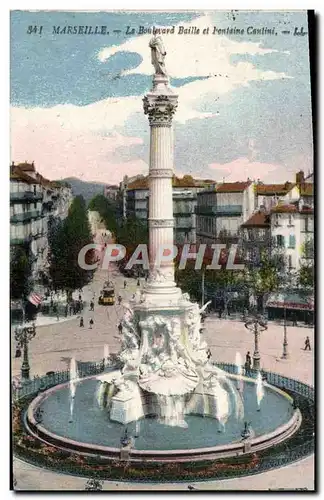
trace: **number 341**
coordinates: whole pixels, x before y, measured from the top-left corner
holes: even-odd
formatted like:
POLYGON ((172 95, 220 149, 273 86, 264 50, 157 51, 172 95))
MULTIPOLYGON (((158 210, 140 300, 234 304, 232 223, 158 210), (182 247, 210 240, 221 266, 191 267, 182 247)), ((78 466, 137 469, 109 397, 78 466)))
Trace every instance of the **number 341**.
POLYGON ((27 34, 41 34, 43 29, 43 26, 28 26, 27 30, 27 34))

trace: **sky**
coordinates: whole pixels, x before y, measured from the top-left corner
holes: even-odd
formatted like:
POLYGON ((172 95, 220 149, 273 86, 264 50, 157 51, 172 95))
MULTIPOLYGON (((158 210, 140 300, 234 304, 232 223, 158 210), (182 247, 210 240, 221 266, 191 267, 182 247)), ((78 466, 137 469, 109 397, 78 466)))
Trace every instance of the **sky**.
POLYGON ((163 39, 167 54, 165 62, 171 85, 179 97, 179 106, 174 118, 174 170, 177 175, 191 174, 196 177, 229 182, 256 178, 269 183, 292 181, 298 170, 311 171, 313 162, 311 101, 307 15, 305 11, 291 12, 230 11, 170 12, 106 12, 12 11, 11 19, 11 161, 34 161, 37 170, 50 180, 74 176, 84 180, 112 184, 119 183, 125 175, 147 174, 149 158, 149 123, 143 112, 142 97, 151 89, 153 69, 148 43, 152 35, 138 33, 140 27, 175 27, 174 34, 166 34, 163 39), (62 30, 66 26, 106 26, 109 35, 55 34, 53 28, 62 30), (244 30, 243 34, 212 34, 214 25, 219 29, 233 28, 244 30), (274 35, 247 34, 247 30, 264 28, 274 29, 274 35), (190 34, 179 34, 179 27, 192 30, 190 34), (295 29, 303 30, 306 35, 294 36, 295 29), (29 26, 38 28, 36 34, 29 26), (208 34, 202 31, 209 27, 208 34))

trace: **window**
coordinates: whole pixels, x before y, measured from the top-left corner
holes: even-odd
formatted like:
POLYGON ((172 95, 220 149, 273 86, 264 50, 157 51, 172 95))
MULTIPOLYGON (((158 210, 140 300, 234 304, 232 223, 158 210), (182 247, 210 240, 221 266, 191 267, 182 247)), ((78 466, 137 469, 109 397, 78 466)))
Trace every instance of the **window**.
POLYGON ((289 248, 294 249, 295 249, 296 245, 296 240, 295 235, 290 235, 289 238, 289 248))
POLYGON ((35 211, 37 208, 37 204, 38 203, 34 202, 34 207, 35 211))
POLYGON ((276 240, 277 245, 280 247, 284 247, 285 245, 285 240, 284 236, 280 235, 277 235, 276 240))
POLYGON ((275 216, 275 225, 278 226, 279 226, 279 223, 280 217, 277 213, 275 216))

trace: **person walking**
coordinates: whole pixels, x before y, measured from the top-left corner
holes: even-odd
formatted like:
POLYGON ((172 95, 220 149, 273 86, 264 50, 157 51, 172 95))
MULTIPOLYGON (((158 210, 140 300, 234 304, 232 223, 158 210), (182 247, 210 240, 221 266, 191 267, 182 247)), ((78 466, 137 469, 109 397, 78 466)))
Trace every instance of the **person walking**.
POLYGON ((118 304, 120 305, 122 301, 122 298, 119 294, 118 299, 118 304))
POLYGON ((297 326, 297 318, 296 313, 293 313, 292 320, 292 326, 297 326))
POLYGON ((309 337, 307 336, 305 340, 305 345, 304 349, 306 352, 307 348, 309 350, 311 350, 310 341, 309 337))
POLYGON ((206 352, 208 361, 209 361, 212 356, 212 354, 209 348, 208 348, 206 352))
POLYGON ((93 319, 91 318, 89 322, 89 327, 91 330, 94 323, 93 319))
POLYGON ((125 279, 124 281, 124 288, 125 290, 127 286, 127 282, 125 279))
POLYGON ((249 350, 246 354, 245 369, 246 373, 249 373, 251 371, 252 361, 250 353, 250 351, 249 350))
POLYGON ((137 285, 139 288, 140 284, 140 280, 138 277, 137 281, 137 285))
POLYGON ((93 300, 91 300, 90 305, 90 311, 94 311, 94 304, 93 300))
POLYGON ((80 322, 79 327, 81 327, 79 328, 84 327, 84 322, 83 317, 80 318, 80 322))
POLYGON ((121 321, 118 325, 118 328, 119 334, 122 334, 123 326, 122 328, 122 323, 121 321))

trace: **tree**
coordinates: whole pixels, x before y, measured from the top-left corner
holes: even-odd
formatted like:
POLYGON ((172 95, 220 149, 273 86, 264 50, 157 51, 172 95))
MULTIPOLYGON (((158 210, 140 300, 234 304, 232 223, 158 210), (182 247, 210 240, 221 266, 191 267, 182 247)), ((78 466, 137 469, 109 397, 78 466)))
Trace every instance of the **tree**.
POLYGON ((11 297, 15 299, 22 299, 29 293, 30 289, 31 264, 28 255, 28 253, 24 247, 16 246, 10 249, 10 287, 11 297))
POLYGON ((300 288, 306 291, 310 291, 314 289, 314 247, 313 240, 307 240, 304 244, 302 250, 302 263, 299 270, 298 277, 298 284, 300 288))
MULTIPOLYGON (((78 256, 81 249, 88 244, 92 243, 92 237, 85 203, 82 196, 76 196, 71 204, 67 218, 62 222, 53 227, 50 236, 50 275, 52 283, 52 287, 56 290, 65 290, 68 294, 75 290, 83 287, 90 281, 93 275, 93 271, 88 271, 79 266, 78 260, 78 256)), ((94 255, 94 251, 89 251, 86 256, 86 263, 91 265, 94 255)))
POLYGON ((284 266, 283 253, 280 249, 273 249, 272 253, 270 253, 266 250, 261 250, 260 255, 260 260, 256 266, 247 266, 245 274, 245 279, 247 286, 257 300, 257 305, 258 309, 264 312, 265 304, 268 297, 271 293, 278 291, 283 281, 283 277, 286 275, 284 266))
MULTIPOLYGON (((125 258, 118 262, 119 268, 123 273, 125 266, 139 244, 143 244, 148 245, 148 228, 146 223, 139 219, 135 217, 130 217, 125 220, 117 227, 116 234, 116 242, 119 244, 124 246, 126 250, 125 258)), ((142 266, 137 268, 134 266, 132 270, 134 274, 136 272, 140 273, 143 268, 142 266)))
POLYGON ((103 220, 105 224, 106 228, 114 234, 116 234, 117 226, 117 204, 112 202, 112 201, 107 199, 104 195, 96 195, 89 203, 88 210, 98 212, 100 216, 103 220))

